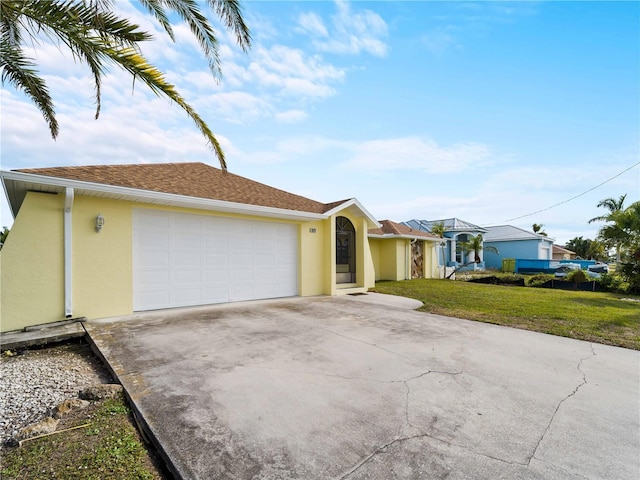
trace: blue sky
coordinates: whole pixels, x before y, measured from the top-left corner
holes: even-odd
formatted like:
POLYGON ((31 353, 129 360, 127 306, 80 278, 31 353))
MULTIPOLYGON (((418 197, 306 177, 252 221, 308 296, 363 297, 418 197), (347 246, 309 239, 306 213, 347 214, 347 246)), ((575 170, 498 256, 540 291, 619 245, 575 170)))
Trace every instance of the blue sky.
MULTIPOLYGON (((595 207, 600 199, 627 194, 627 204, 640 199, 640 2, 293 2, 252 1, 242 4, 255 43, 248 55, 239 50, 224 30, 220 30, 223 79, 215 82, 186 26, 176 27, 177 43, 173 45, 136 3, 120 0, 116 8, 156 35, 157 41, 145 45, 144 53, 163 70, 216 133, 226 152, 230 172, 324 202, 356 197, 380 220, 437 219, 455 217, 483 226, 509 224, 530 230, 533 223, 539 223, 559 245, 576 236, 595 238, 598 226, 586 221, 602 213, 595 207), (584 192, 636 164, 627 172, 570 202, 545 210, 584 192)), ((217 167, 217 161, 186 114, 166 100, 155 96, 115 69, 104 80, 101 119, 94 120, 93 90, 88 71, 57 46, 43 43, 32 50, 51 89, 60 122, 60 137, 53 141, 39 112, 7 83, 1 91, 2 169, 120 163, 201 161, 217 167)), ((1 225, 10 225, 13 221, 3 198, 1 225)))

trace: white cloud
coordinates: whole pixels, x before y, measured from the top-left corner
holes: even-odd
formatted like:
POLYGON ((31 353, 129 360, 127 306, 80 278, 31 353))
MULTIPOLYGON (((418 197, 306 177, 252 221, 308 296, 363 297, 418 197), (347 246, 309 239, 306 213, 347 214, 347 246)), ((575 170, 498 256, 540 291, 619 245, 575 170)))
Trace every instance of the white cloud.
POLYGON ((463 174, 466 169, 472 166, 477 167, 482 164, 486 164, 490 158, 491 152, 488 146, 474 143, 463 143, 445 147, 439 145, 434 141, 429 139, 425 140, 416 137, 399 138, 368 141, 355 146, 352 158, 343 166, 354 169, 359 169, 367 173, 377 173, 398 170, 423 170, 433 173, 444 173, 459 172, 463 174))
POLYGON ((235 81, 241 78, 247 81, 268 88, 275 89, 279 95, 287 97, 323 98, 333 95, 336 91, 329 85, 343 80, 345 72, 321 61, 318 57, 305 55, 301 50, 295 49, 280 45, 276 45, 270 48, 258 47, 251 63, 244 72, 237 69, 233 72, 235 81))
POLYGON ((215 165, 216 160, 199 131, 183 118, 172 129, 157 120, 162 119, 170 122, 175 116, 176 107, 163 99, 146 100, 133 98, 129 106, 120 105, 105 109, 99 120, 93 120, 93 110, 89 108, 76 108, 69 112, 59 112, 60 133, 56 142, 51 138, 46 124, 39 112, 30 104, 3 90, 2 95, 2 133, 3 169, 39 166, 52 166, 73 164, 121 163, 191 161, 198 159, 215 165))
POLYGON ((302 13, 299 17, 298 22, 300 27, 297 30, 308 33, 313 35, 325 37, 328 36, 328 32, 320 16, 312 12, 307 13, 302 13))
POLYGON ((299 110, 288 110, 283 112, 279 112, 275 114, 275 118, 278 122, 283 123, 297 123, 304 120, 309 116, 306 112, 299 110))
POLYGON ((443 29, 439 29, 426 33, 421 37, 421 41, 428 51, 437 55, 443 54, 444 52, 453 48, 459 48, 460 46, 457 40, 452 33, 443 29))
POLYGON ((243 124, 262 118, 270 116, 274 107, 265 99, 246 92, 238 91, 222 92, 200 98, 198 102, 203 111, 210 108, 214 112, 216 117, 221 117, 230 123, 243 124))
POLYGON ((352 9, 348 2, 341 0, 336 0, 337 13, 331 17, 331 24, 328 29, 316 13, 311 12, 300 15, 298 21, 299 25, 298 30, 313 36, 313 44, 319 51, 342 54, 358 54, 362 52, 381 57, 386 56, 389 50, 386 40, 388 34, 386 22, 376 13, 368 9, 360 10, 352 9))

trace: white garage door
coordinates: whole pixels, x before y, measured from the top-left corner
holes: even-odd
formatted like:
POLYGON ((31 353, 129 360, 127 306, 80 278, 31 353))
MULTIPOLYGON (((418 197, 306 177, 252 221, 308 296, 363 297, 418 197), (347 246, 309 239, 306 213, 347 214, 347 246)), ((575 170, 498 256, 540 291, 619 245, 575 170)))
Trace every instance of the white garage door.
POLYGON ((133 209, 133 269, 134 311, 140 311, 174 307, 293 296, 297 295, 297 229, 296 225, 195 215, 139 209, 133 209))

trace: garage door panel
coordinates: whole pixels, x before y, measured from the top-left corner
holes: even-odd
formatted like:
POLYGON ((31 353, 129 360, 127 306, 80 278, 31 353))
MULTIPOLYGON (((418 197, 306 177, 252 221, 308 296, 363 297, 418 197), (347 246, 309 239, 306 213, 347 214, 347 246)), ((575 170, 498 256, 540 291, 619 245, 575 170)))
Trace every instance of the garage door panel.
POLYGON ((297 295, 297 227, 293 225, 186 214, 172 212, 134 209, 134 310, 147 310, 171 307, 279 297, 297 295))
POLYGON ((175 252, 175 264, 182 266, 198 266, 199 269, 202 263, 201 260, 201 255, 199 251, 180 250, 175 252))
POLYGON ((139 276, 141 283, 146 286, 151 287, 158 288, 158 286, 165 286, 165 290, 169 282, 169 272, 165 269, 163 270, 147 270, 140 272, 139 276))

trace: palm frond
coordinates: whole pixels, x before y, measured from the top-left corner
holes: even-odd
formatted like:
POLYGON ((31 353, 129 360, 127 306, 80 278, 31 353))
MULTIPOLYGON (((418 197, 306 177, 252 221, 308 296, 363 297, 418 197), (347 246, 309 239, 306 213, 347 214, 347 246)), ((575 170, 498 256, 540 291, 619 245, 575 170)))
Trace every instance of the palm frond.
POLYGON ((211 7, 222 19, 226 27, 234 32, 236 36, 236 40, 243 50, 243 51, 247 52, 251 45, 252 40, 249 28, 244 21, 240 4, 238 0, 209 0, 211 7))
POLYGON ((51 134, 54 139, 58 136, 59 126, 56 119, 52 98, 50 96, 46 83, 33 68, 35 65, 32 60, 25 56, 20 48, 9 41, 5 41, 5 36, 3 31, 2 39, 2 43, 0 47, 0 68, 2 71, 1 78, 2 84, 7 81, 13 85, 16 89, 24 92, 33 102, 42 114, 49 127, 51 134))
POLYGON ((206 16, 201 13, 198 3, 194 0, 156 0, 164 3, 171 9, 177 13, 187 24, 200 45, 203 52, 208 62, 210 69, 216 78, 220 78, 221 74, 220 60, 218 49, 218 42, 215 31, 206 16))
POLYGON ((172 26, 164 9, 162 5, 162 0, 140 0, 140 3, 155 17, 158 22, 169 36, 171 40, 175 42, 175 37, 172 26))
POLYGON ((103 52, 111 60, 142 81, 157 95, 163 94, 180 106, 191 118, 197 127, 206 138, 219 161, 221 168, 225 171, 227 167, 224 153, 217 139, 206 123, 188 103, 183 98, 177 91, 175 86, 166 81, 162 72, 148 62, 136 49, 128 47, 119 49, 115 48, 105 47, 103 52))

